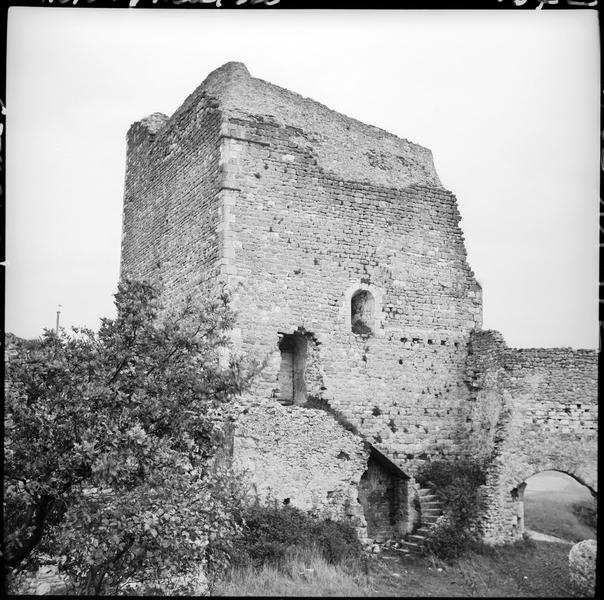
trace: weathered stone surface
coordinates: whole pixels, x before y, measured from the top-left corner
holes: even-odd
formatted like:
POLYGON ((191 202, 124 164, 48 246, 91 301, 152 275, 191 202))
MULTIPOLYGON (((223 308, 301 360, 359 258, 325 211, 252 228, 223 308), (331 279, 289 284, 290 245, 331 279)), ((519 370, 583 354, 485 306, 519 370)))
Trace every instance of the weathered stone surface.
POLYGON ((579 542, 572 547, 569 553, 569 573, 571 581, 577 588, 581 592, 588 596, 595 596, 596 570, 596 562, 597 544, 595 539, 590 539, 579 542))
POLYGON ((334 418, 323 411, 291 406, 283 406, 271 400, 251 399, 237 416, 233 448, 233 465, 248 477, 250 494, 264 502, 271 501, 290 504, 319 516, 336 520, 347 520, 357 528, 361 537, 366 537, 366 522, 358 498, 358 484, 367 467, 369 452, 359 437, 341 427, 334 418))
POLYGON ((155 113, 129 129, 121 274, 158 281, 168 302, 176 302, 187 293, 212 294, 223 283, 231 289, 238 318, 232 333, 235 350, 267 358, 267 366, 255 384, 247 413, 241 412, 233 457, 249 466, 260 495, 271 493, 302 507, 343 514, 345 504, 356 501, 357 487, 370 459, 329 414, 304 410, 305 399, 324 404, 345 418, 367 442, 411 478, 422 462, 441 457, 481 456, 491 464, 483 494, 485 537, 496 542, 521 536, 521 486, 526 478, 542 469, 557 469, 569 473, 595 491, 597 353, 591 351, 510 349, 497 332, 482 332, 482 291, 467 261, 456 197, 441 186, 428 149, 333 111, 312 100, 251 76, 242 63, 229 63, 211 73, 170 118, 155 113), (336 458, 340 450, 351 457, 349 461, 336 458))
POLYGON ((521 537, 524 530, 522 505, 525 482, 531 476, 546 470, 556 470, 568 474, 597 494, 597 352, 584 350, 574 351, 568 348, 519 350, 507 347, 499 332, 483 331, 471 334, 467 378, 469 393, 466 415, 461 433, 463 451, 469 456, 480 456, 489 459, 490 466, 487 476, 487 484, 482 491, 485 510, 482 528, 486 538, 492 542, 513 540, 521 537))

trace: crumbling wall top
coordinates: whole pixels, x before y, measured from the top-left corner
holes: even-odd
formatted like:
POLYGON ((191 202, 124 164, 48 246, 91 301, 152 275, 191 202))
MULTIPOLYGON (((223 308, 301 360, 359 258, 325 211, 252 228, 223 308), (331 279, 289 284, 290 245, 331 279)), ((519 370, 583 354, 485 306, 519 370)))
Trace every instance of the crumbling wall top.
POLYGON ((205 93, 216 98, 227 116, 244 119, 255 118, 299 130, 299 134, 294 141, 302 147, 306 147, 315 154, 321 167, 348 180, 365 180, 371 183, 391 187, 405 187, 415 184, 421 184, 442 187, 434 166, 431 151, 426 148, 374 126, 369 125, 340 113, 316 101, 266 81, 252 77, 243 63, 230 62, 210 73, 195 93, 205 93))
MULTIPOLYGON (((426 148, 374 126, 366 124, 335 111, 316 101, 263 80, 252 77, 244 64, 239 62, 229 62, 211 72, 168 121, 176 126, 180 118, 200 103, 213 102, 227 119, 272 123, 279 127, 286 127, 293 142, 315 156, 319 167, 349 181, 364 181, 372 184, 394 188, 402 188, 417 184, 443 188, 433 164, 432 152, 426 148)), ((167 119, 157 112, 139 122, 152 134, 162 128, 167 119)))

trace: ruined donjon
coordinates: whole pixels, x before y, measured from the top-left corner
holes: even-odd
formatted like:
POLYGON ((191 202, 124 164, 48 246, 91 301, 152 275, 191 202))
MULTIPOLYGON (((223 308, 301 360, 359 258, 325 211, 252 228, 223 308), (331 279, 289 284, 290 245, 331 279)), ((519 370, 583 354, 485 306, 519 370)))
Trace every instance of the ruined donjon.
POLYGON ((251 393, 240 401, 230 453, 235 466, 248 474, 251 493, 262 499, 273 498, 331 518, 349 519, 364 538, 379 540, 407 537, 409 547, 419 544, 440 511, 431 490, 419 489, 413 476, 423 461, 470 456, 487 458, 490 466, 482 493, 482 532, 487 541, 511 541, 523 533, 522 496, 526 478, 549 468, 568 473, 597 494, 597 353, 590 350, 508 348, 499 332, 482 330, 482 293, 467 260, 455 195, 442 187, 428 149, 335 112, 315 101, 256 78, 240 63, 227 63, 210 74, 171 117, 156 113, 133 124, 129 131, 123 221, 121 275, 160 282, 166 301, 175 302, 192 290, 211 295, 224 283, 230 288, 239 319, 232 333, 234 348, 269 360, 251 393))

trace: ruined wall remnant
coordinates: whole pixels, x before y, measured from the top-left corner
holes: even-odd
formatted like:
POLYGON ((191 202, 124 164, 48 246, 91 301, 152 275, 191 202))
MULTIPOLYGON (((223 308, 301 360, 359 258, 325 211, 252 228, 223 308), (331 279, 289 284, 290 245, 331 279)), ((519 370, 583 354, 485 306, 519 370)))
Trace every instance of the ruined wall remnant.
POLYGON ((582 350, 576 351, 567 348, 547 349, 509 349, 498 332, 482 331, 474 333, 471 338, 467 380, 470 391, 465 431, 460 435, 465 453, 471 456, 486 456, 489 460, 487 483, 483 490, 485 509, 483 528, 486 538, 493 541, 516 539, 523 534, 522 499, 525 482, 531 476, 546 470, 557 470, 568 474, 587 487, 595 494, 597 490, 597 355, 595 351, 582 350))
POLYGON ((406 530, 408 517, 381 517, 377 505, 392 506, 409 506, 409 485, 390 485, 386 469, 351 448, 363 439, 409 479, 427 459, 482 455, 491 465, 484 491, 485 536, 510 540, 519 533, 511 515, 520 502, 511 495, 535 469, 560 468, 591 486, 595 452, 595 353, 565 350, 513 350, 494 332, 482 332, 482 291, 467 260, 456 197, 439 182, 429 150, 392 134, 342 115, 312 100, 251 76, 242 63, 229 63, 212 72, 171 117, 155 114, 129 128, 121 275, 158 281, 169 304, 189 293, 212 294, 223 284, 229 287, 238 316, 232 334, 235 349, 267 360, 267 366, 254 384, 252 408, 240 417, 237 455, 254 464, 254 484, 309 510, 316 505, 343 515, 354 496, 356 516, 381 536, 387 527, 406 530), (357 429, 357 438, 343 429, 331 415, 357 429), (314 404, 329 407, 330 414, 304 409, 314 404), (337 458, 341 450, 350 460, 337 458))

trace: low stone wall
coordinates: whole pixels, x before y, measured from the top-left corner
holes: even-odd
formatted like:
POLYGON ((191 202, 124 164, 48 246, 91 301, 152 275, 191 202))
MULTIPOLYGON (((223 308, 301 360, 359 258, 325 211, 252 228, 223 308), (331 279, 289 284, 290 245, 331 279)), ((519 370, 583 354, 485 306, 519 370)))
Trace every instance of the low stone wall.
POLYGON ((591 597, 595 595, 596 569, 596 564, 597 544, 595 539, 588 539, 575 544, 571 549, 569 553, 569 573, 571 581, 581 593, 591 597))

